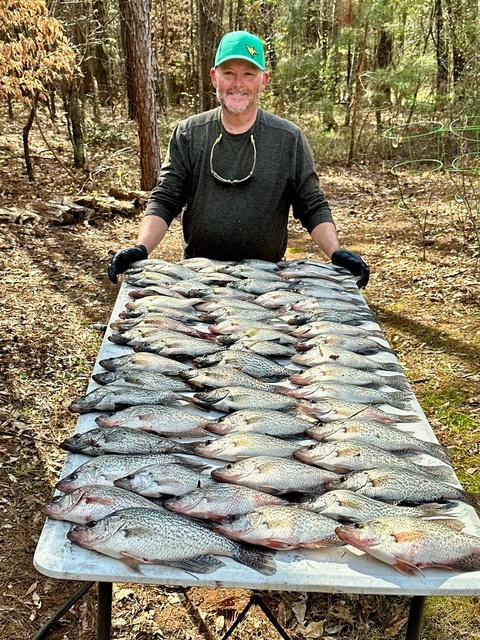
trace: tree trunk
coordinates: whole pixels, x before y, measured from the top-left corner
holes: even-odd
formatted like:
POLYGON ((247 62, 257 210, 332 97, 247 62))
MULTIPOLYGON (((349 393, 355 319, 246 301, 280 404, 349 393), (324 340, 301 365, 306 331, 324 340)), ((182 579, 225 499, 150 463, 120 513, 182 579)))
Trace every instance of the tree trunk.
POLYGON ((29 143, 29 136, 35 117, 38 101, 38 91, 32 99, 32 104, 27 122, 23 130, 22 135, 23 141, 24 155, 27 173, 28 178, 30 182, 34 182, 34 172, 33 165, 30 154, 29 143))
MULTIPOLYGON (((375 65, 377 69, 386 69, 391 65, 393 57, 393 43, 394 45, 393 35, 384 27, 379 29, 376 53, 376 63, 375 65)), ((375 106, 377 129, 378 133, 381 133, 382 127, 382 109, 386 106, 391 106, 390 85, 382 81, 376 88, 373 100, 375 106)))
POLYGON ((356 134, 358 115, 362 92, 363 89, 362 78, 366 65, 366 57, 369 28, 369 23, 367 22, 364 27, 363 37, 359 45, 359 59, 356 76, 354 96, 353 97, 352 114, 350 126, 350 141, 348 159, 348 165, 353 161, 356 141, 356 134))
POLYGON ((158 141, 157 126, 156 100, 153 71, 150 17, 150 5, 149 0, 127 0, 129 4, 129 11, 132 19, 128 32, 131 38, 129 45, 132 55, 132 67, 135 72, 135 79, 138 132, 140 145, 141 190, 151 190, 156 184, 160 169, 160 155, 158 141))
POLYGON ((437 66, 436 91, 437 95, 437 99, 446 94, 448 89, 448 47, 445 36, 443 13, 442 0, 435 0, 434 10, 435 20, 435 43, 437 66))
POLYGON ((138 114, 137 109, 137 103, 136 99, 137 91, 135 84, 135 76, 134 57, 132 49, 132 21, 131 8, 129 0, 119 0, 120 25, 122 49, 124 61, 125 87, 127 96, 128 114, 129 119, 133 121, 137 121, 138 114))
POLYGON ((213 65, 215 52, 221 37, 221 28, 223 12, 223 0, 198 0, 198 55, 200 110, 205 111, 214 107, 216 103, 210 77, 210 70, 213 65))
POLYGON ((108 20, 107 8, 105 4, 105 0, 92 0, 92 7, 94 19, 96 27, 95 48, 95 58, 93 68, 94 75, 101 100, 109 104, 112 99, 112 91, 110 73, 110 61, 106 46, 108 35, 108 30, 107 26, 108 20))

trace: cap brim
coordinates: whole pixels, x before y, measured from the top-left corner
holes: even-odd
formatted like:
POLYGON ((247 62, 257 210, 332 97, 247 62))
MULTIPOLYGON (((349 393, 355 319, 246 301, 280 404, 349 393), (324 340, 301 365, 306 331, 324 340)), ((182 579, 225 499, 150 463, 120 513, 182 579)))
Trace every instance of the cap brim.
POLYGON ((215 68, 228 61, 237 59, 244 60, 252 64, 261 70, 265 72, 265 67, 261 65, 261 63, 249 57, 236 54, 236 55, 227 56, 223 58, 216 63, 215 68))

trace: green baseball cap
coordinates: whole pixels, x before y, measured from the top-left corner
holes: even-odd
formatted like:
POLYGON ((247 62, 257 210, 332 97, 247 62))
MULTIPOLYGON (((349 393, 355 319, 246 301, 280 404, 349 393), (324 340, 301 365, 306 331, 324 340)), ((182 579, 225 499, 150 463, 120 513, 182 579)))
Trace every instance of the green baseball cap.
POLYGON ((245 31, 236 31, 225 34, 219 44, 216 54, 214 66, 216 67, 229 60, 236 59, 240 59, 248 61, 259 67, 263 71, 265 71, 265 56, 263 46, 261 41, 257 36, 245 31))

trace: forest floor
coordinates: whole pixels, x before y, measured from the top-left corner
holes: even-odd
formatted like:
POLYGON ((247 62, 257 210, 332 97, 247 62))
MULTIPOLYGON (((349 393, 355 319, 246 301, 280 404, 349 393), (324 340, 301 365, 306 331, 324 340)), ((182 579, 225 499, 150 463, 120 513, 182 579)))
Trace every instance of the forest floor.
MULTIPOLYGON (((84 223, 57 225, 27 213, 30 202, 75 193, 78 187, 39 139, 34 155, 38 181, 32 185, 25 179, 18 134, 6 128, 0 131, 0 189, 4 210, 0 212, 0 277, 2 284, 0 407, 0 507, 2 515, 0 522, 0 636, 6 640, 30 639, 80 584, 44 577, 33 568, 33 557, 44 520, 41 507, 50 500, 66 455, 56 444, 73 433, 76 418, 66 410, 71 400, 85 392, 101 340, 95 325, 107 323, 118 291, 105 275, 110 252, 131 245, 136 236, 138 216, 103 213, 84 223)), ((403 179, 401 186, 410 199, 410 210, 399 210, 399 185, 393 175, 376 166, 356 165, 350 168, 333 167, 321 169, 321 184, 332 205, 342 244, 362 254, 371 266, 371 280, 364 294, 400 361, 437 436, 450 451, 455 470, 465 488, 479 492, 480 322, 480 291, 475 243, 465 246, 466 221, 454 212, 455 201, 446 181, 431 175, 403 179)), ((112 637, 116 640, 146 640, 152 638, 211 640, 221 638, 248 600, 248 591, 114 584, 112 637)), ((403 639, 410 600, 406 597, 267 592, 264 599, 291 639, 355 640, 403 639)), ((480 631, 480 601, 475 598, 428 598, 423 640, 478 639, 480 631)), ((95 596, 93 589, 63 617, 48 636, 53 640, 95 640, 95 596)), ((276 640, 279 636, 262 612, 254 607, 231 638, 276 640)), ((307 233, 292 221, 288 257, 307 256, 322 261, 307 233)), ((180 226, 176 222, 155 256, 173 261, 180 258, 180 226)), ((135 165, 105 172, 103 189, 118 185, 124 175, 137 170, 135 165)), ((67 143, 57 142, 56 153, 67 155, 67 143)))

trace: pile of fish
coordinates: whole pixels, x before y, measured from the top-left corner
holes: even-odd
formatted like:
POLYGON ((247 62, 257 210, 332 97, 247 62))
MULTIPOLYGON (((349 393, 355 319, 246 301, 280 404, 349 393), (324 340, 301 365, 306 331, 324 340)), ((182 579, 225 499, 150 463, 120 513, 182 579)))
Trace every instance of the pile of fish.
POLYGON ((97 387, 70 403, 71 412, 91 415, 91 428, 76 433, 59 445, 70 452, 90 457, 56 484, 57 494, 43 510, 48 517, 74 523, 67 536, 71 542, 118 559, 137 572, 142 564, 164 564, 198 574, 213 571, 225 564, 217 556, 226 556, 268 576, 276 571, 275 551, 353 545, 409 576, 428 566, 464 571, 480 569, 480 537, 464 532, 465 523, 451 512, 463 512, 465 504, 478 508, 480 498, 462 489, 448 461, 448 452, 437 443, 412 435, 423 419, 403 371, 351 275, 341 268, 307 260, 272 263, 255 260, 230 263, 195 258, 174 263, 151 259, 137 263, 123 276, 129 301, 111 324, 107 337, 119 354, 99 361, 102 371, 92 376, 97 387))

